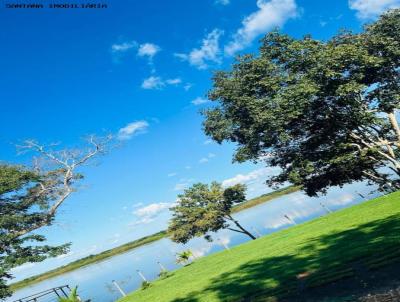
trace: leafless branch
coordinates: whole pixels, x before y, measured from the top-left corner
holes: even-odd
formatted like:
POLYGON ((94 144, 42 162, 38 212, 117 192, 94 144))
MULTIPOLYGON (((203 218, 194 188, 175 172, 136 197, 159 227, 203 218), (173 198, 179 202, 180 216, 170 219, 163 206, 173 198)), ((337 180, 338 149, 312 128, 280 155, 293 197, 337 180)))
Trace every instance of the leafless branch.
POLYGON ((74 185, 81 177, 77 170, 81 166, 85 165, 95 157, 105 154, 109 150, 113 137, 109 135, 105 137, 98 137, 91 135, 86 139, 88 147, 83 149, 64 149, 56 151, 52 148, 59 145, 53 144, 46 146, 41 144, 34 140, 26 140, 23 145, 17 146, 21 152, 32 151, 40 155, 40 157, 34 157, 33 169, 41 177, 42 181, 38 183, 41 189, 37 191, 36 196, 38 198, 45 196, 49 202, 48 209, 42 220, 30 228, 18 231, 13 235, 22 236, 39 228, 50 224, 58 209, 75 190, 74 185), (41 161, 48 161, 52 164, 50 168, 41 166, 41 161))

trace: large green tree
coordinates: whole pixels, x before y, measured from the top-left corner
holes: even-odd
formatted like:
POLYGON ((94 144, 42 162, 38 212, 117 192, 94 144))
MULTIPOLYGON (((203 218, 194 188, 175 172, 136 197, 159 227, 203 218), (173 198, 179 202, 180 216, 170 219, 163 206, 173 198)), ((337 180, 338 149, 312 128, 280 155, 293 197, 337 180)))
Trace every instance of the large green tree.
POLYGON ((172 218, 169 224, 168 232, 172 240, 179 243, 185 243, 194 237, 205 236, 206 239, 210 240, 209 232, 216 232, 221 229, 227 229, 244 234, 253 239, 257 239, 253 235, 244 228, 231 214, 233 205, 245 201, 245 186, 240 184, 224 189, 218 182, 212 182, 210 185, 198 183, 187 189, 183 193, 178 196, 178 204, 171 209, 172 213, 172 218))
POLYGON ((58 246, 45 245, 46 237, 36 232, 40 228, 51 225, 54 221, 58 209, 71 194, 76 191, 76 183, 83 177, 77 170, 96 156, 105 152, 111 137, 97 139, 92 135, 88 140, 89 146, 83 149, 55 150, 55 146, 46 147, 34 141, 26 141, 19 150, 35 151, 40 156, 35 158, 33 166, 29 168, 7 164, 0 164, 0 300, 12 294, 6 283, 12 278, 11 270, 16 267, 29 262, 40 262, 49 257, 53 257, 64 253, 68 250, 69 244, 58 246))
POLYGON ((204 132, 218 142, 228 141, 237 143, 234 161, 263 161, 270 166, 280 167, 282 173, 268 178, 269 185, 278 185, 288 182, 302 186, 309 195, 323 193, 331 186, 339 186, 356 181, 367 181, 378 185, 383 190, 391 190, 400 188, 400 128, 395 116, 400 104, 400 10, 392 10, 383 15, 374 23, 367 25, 361 33, 341 32, 328 41, 315 40, 308 35, 299 40, 276 31, 267 34, 262 41, 259 54, 239 56, 229 71, 215 72, 209 98, 217 104, 204 112, 204 132))

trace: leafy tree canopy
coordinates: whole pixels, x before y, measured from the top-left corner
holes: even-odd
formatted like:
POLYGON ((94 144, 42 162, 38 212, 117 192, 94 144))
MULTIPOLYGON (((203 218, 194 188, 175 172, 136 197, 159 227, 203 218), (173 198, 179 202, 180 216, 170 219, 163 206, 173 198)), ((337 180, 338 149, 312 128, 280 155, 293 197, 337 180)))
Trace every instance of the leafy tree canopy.
POLYGON ((68 245, 57 246, 55 247, 44 245, 45 237, 41 235, 31 233, 21 236, 19 234, 32 227, 45 221, 50 224, 53 217, 48 217, 47 213, 48 207, 48 195, 41 194, 42 188, 40 184, 47 181, 34 172, 30 171, 18 166, 4 165, 0 165, 0 298, 6 297, 11 293, 6 285, 6 281, 12 277, 9 271, 13 268, 28 262, 39 262, 49 257, 53 257, 66 252, 68 248, 68 245))
POLYGON ((267 184, 278 185, 288 182, 301 186, 311 196, 326 192, 328 187, 364 180, 377 184, 383 190, 399 188, 400 162, 400 129, 395 115, 400 103, 400 10, 392 10, 385 14, 376 22, 366 26, 362 33, 341 32, 328 41, 320 41, 307 36, 299 40, 275 31, 265 35, 258 55, 244 55, 238 57, 231 70, 216 72, 213 79, 213 87, 208 96, 217 105, 205 111, 204 132, 218 142, 229 141, 237 143, 234 161, 265 161, 267 165, 280 167, 282 173, 269 179, 267 184))
POLYGON ((214 182, 209 185, 200 183, 195 184, 191 187, 185 190, 184 193, 178 196, 178 203, 175 207, 171 208, 173 215, 169 225, 168 231, 173 241, 181 243, 185 243, 194 237, 205 236, 206 239, 210 240, 209 232, 216 232, 221 229, 227 229, 248 235, 253 239, 256 238, 246 230, 232 217, 231 213, 232 205, 245 201, 245 186, 240 184, 224 189, 219 183, 214 182), (236 228, 232 227, 233 224, 236 228))

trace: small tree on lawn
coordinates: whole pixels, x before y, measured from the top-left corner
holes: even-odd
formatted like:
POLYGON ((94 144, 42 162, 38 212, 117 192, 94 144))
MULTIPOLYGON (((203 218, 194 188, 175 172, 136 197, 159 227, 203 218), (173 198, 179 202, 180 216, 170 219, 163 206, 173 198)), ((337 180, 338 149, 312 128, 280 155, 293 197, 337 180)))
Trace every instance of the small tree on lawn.
POLYGON ((214 182, 210 185, 199 183, 195 184, 190 188, 186 189, 183 194, 178 196, 178 204, 171 209, 173 216, 170 222, 168 230, 171 238, 174 242, 185 243, 194 237, 204 236, 208 241, 210 238, 207 234, 210 232, 216 232, 221 229, 227 229, 247 235, 252 239, 257 238, 240 225, 238 221, 232 217, 231 212, 233 205, 245 201, 245 186, 240 184, 224 189, 218 182, 214 182))

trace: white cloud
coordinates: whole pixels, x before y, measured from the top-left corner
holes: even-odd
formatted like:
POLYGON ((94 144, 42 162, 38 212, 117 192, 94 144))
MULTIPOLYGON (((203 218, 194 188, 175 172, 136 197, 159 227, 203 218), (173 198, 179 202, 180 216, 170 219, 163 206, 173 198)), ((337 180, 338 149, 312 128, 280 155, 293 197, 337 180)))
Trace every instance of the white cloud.
POLYGON ((133 208, 137 208, 142 206, 143 204, 143 202, 138 202, 140 203, 136 203, 131 207, 133 208))
POLYGON ((178 174, 175 172, 171 172, 173 173, 170 173, 166 176, 171 177, 175 176, 178 174))
POLYGON ((175 191, 182 191, 189 187, 193 182, 195 180, 193 179, 181 178, 178 183, 175 185, 174 190, 175 191))
POLYGON ((139 217, 140 218, 145 218, 150 219, 155 217, 165 210, 168 209, 174 205, 174 203, 171 203, 162 202, 158 203, 153 203, 144 207, 138 209, 133 212, 135 216, 139 217))
POLYGON ((117 138, 120 140, 127 140, 131 139, 134 135, 141 133, 143 133, 147 129, 149 125, 146 121, 142 120, 143 121, 136 121, 128 124, 124 127, 119 130, 118 133, 117 138))
POLYGON ((162 89, 165 85, 165 84, 160 77, 155 76, 151 76, 148 78, 144 79, 144 80, 141 86, 144 89, 162 89))
POLYGON ((238 174, 231 178, 227 179, 222 182, 222 187, 229 187, 240 183, 247 185, 247 197, 252 198, 272 191, 272 189, 266 185, 266 181, 270 176, 275 175, 279 173, 280 169, 276 167, 264 167, 266 168, 257 169, 246 174, 238 174))
POLYGON ((399 8, 400 6, 400 0, 349 0, 349 5, 350 9, 355 10, 356 14, 359 19, 371 19, 375 18, 384 12, 390 9, 399 8))
POLYGON ((130 42, 125 42, 118 44, 113 44, 111 47, 112 52, 117 53, 125 52, 133 48, 137 47, 137 42, 135 41, 128 41, 130 42))
POLYGON ((165 82, 170 85, 177 85, 182 83, 182 82, 181 78, 176 78, 172 79, 167 79, 165 82))
POLYGON ((147 90, 154 89, 158 89, 158 90, 163 88, 167 85, 178 85, 182 83, 182 80, 179 78, 166 79, 165 82, 161 77, 155 76, 149 76, 151 77, 145 79, 142 83, 141 87, 144 89, 149 89, 147 90))
POLYGON ((200 159, 199 162, 201 164, 207 163, 209 160, 208 158, 204 157, 200 159))
POLYGON ((189 89, 194 85, 190 83, 186 83, 183 88, 184 88, 185 91, 191 90, 189 89))
POLYGON ((201 164, 206 163, 212 158, 216 157, 217 156, 213 153, 210 153, 206 156, 208 157, 204 157, 199 160, 200 165, 201 164))
POLYGON ((260 178, 265 178, 269 173, 269 169, 265 168, 261 168, 253 171, 247 174, 238 174, 235 176, 231 178, 227 179, 222 182, 223 187, 229 187, 240 183, 245 184, 251 182, 260 178))
POLYGON ((218 4, 222 5, 226 5, 230 4, 230 0, 216 0, 215 3, 218 4))
POLYGON ((154 221, 154 218, 144 217, 144 218, 137 220, 134 221, 128 224, 128 226, 132 227, 134 226, 146 224, 150 223, 154 221))
POLYGON ((138 52, 138 56, 143 57, 147 57, 150 59, 152 59, 161 49, 160 47, 154 44, 150 43, 144 43, 139 46, 138 52))
POLYGON ((190 184, 188 183, 177 183, 174 188, 174 191, 182 191, 189 187, 190 184))
POLYGON ((275 27, 281 26, 289 19, 297 16, 297 6, 294 0, 272 0, 268 1, 264 0, 257 0, 257 5, 259 9, 245 18, 242 22, 242 27, 233 35, 233 40, 226 45, 224 50, 226 55, 232 55, 250 45, 257 36, 265 33, 275 27))
POLYGON ((208 145, 214 142, 210 139, 206 139, 208 140, 204 141, 203 145, 204 143, 204 145, 208 145))
POLYGON ((143 224, 147 224, 154 221, 158 216, 166 212, 167 211, 177 203, 174 202, 162 202, 158 203, 153 203, 135 210, 133 213, 136 217, 137 219, 128 225, 130 226, 134 226, 143 224))
POLYGON ((202 41, 201 47, 193 49, 190 53, 186 54, 180 53, 175 53, 175 56, 182 60, 187 61, 192 65, 200 69, 206 69, 209 63, 215 63, 219 64, 221 62, 220 55, 219 38, 224 32, 218 29, 215 29, 207 35, 202 41))
POLYGON ((198 97, 191 101, 192 104, 196 106, 200 105, 211 102, 207 99, 199 97, 198 97))

